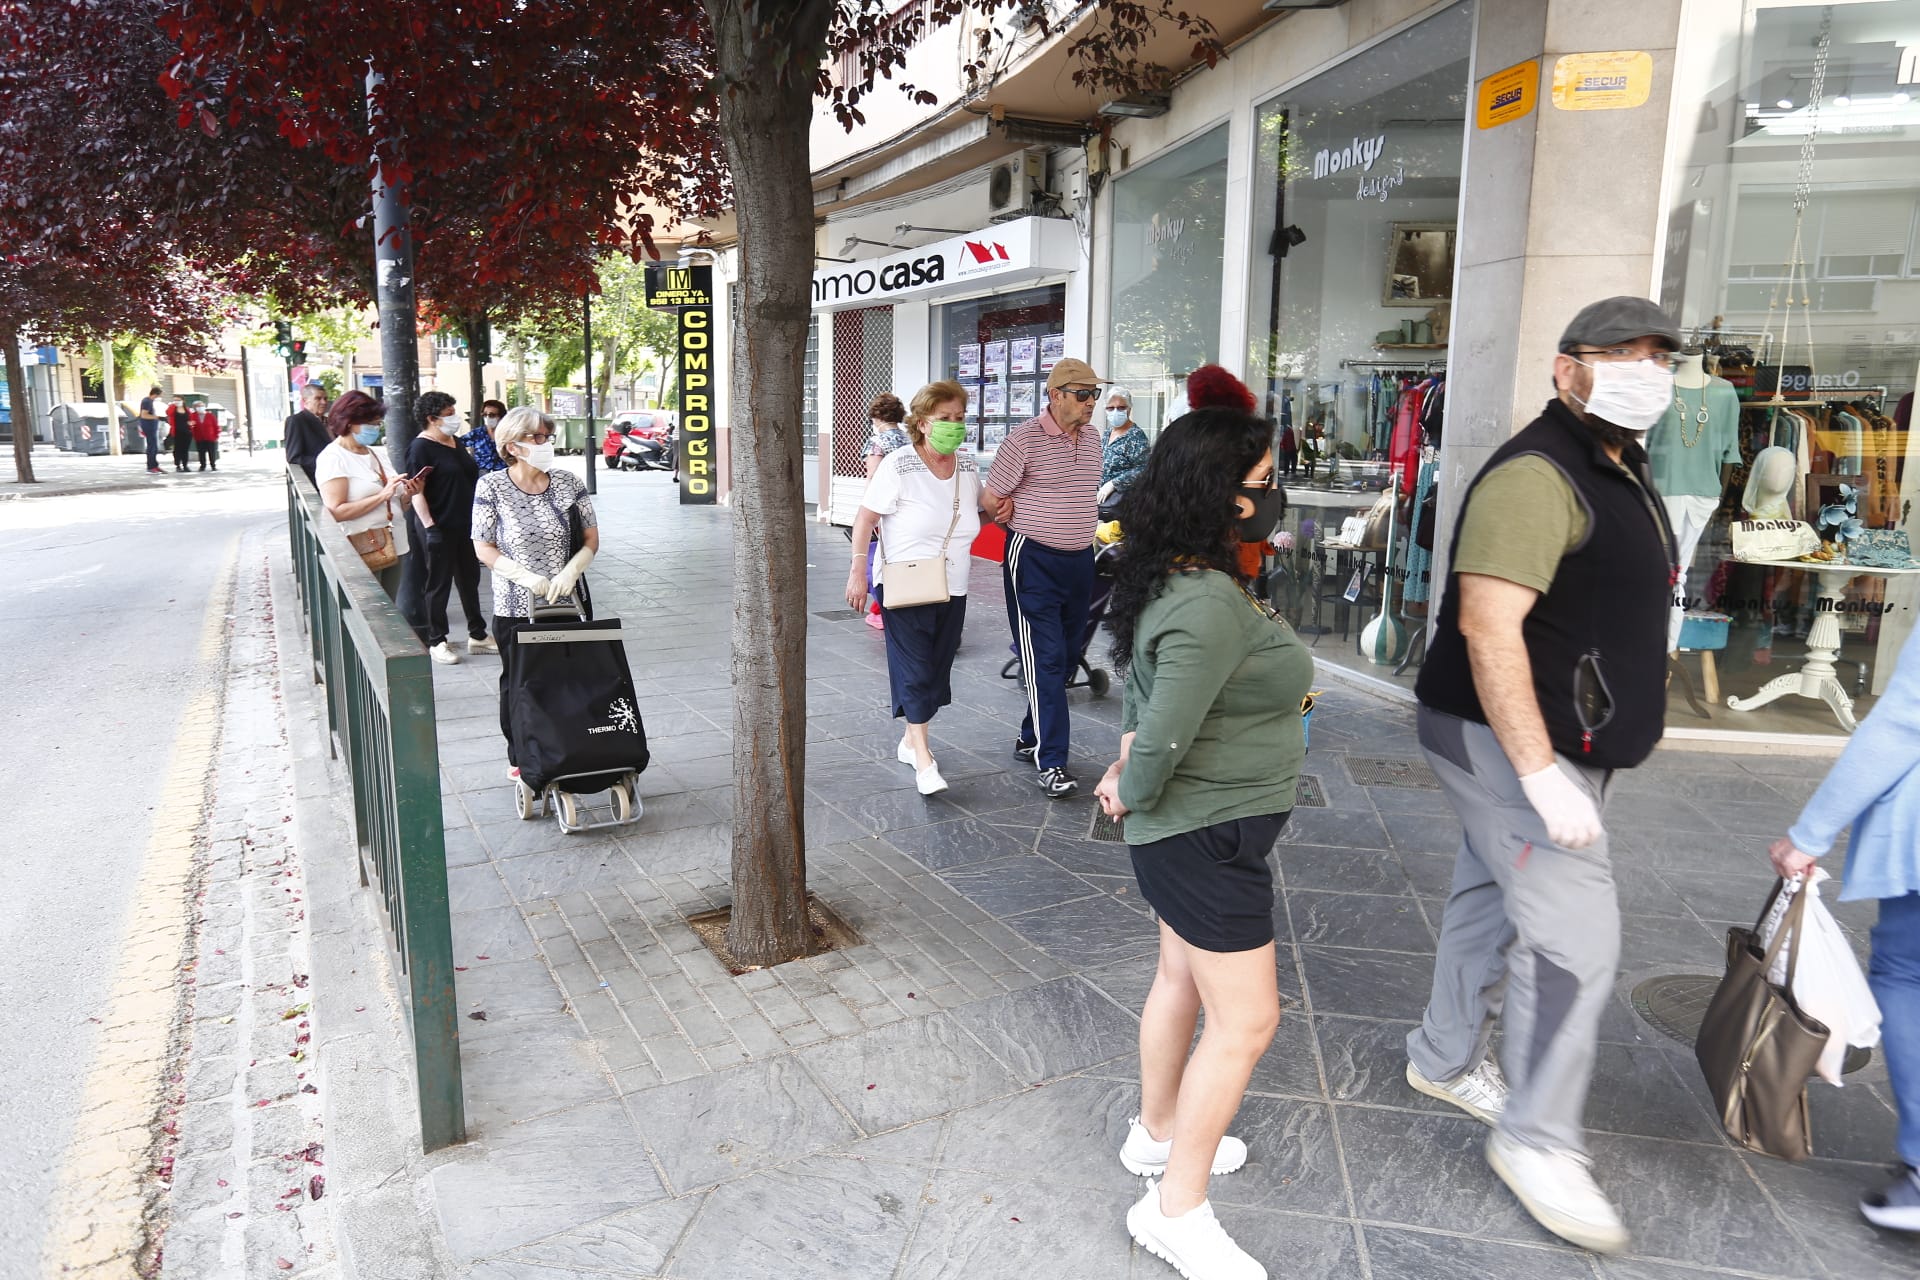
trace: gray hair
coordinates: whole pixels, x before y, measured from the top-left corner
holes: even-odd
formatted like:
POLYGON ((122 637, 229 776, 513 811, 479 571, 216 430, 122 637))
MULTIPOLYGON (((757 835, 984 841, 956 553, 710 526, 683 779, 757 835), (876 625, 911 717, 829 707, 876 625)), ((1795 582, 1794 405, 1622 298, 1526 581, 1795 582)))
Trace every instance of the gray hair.
POLYGON ((1116 385, 1110 388, 1105 398, 1106 402, 1116 398, 1124 400, 1130 411, 1134 403, 1132 394, 1123 387, 1116 385))
POLYGON ((494 436, 496 447, 503 458, 507 458, 506 450, 508 446, 519 442, 543 428, 550 433, 556 432, 554 418, 530 406, 521 406, 508 411, 495 429, 494 436))

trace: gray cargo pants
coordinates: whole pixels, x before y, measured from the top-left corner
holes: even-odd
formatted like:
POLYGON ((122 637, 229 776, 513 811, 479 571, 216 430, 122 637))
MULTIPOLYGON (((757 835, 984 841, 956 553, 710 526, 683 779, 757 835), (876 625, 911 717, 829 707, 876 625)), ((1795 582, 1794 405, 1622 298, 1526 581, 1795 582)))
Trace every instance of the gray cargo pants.
MULTIPOLYGON (((1420 707, 1417 724, 1423 751, 1463 825, 1463 837, 1443 918, 1431 992, 1422 1025, 1407 1036, 1410 1061, 1431 1081, 1446 1082, 1479 1064, 1486 1051, 1494 1019, 1505 1009, 1501 1064, 1511 1089, 1500 1127, 1509 1137, 1537 1148, 1585 1153, 1583 1114, 1596 1052, 1598 1024, 1613 990, 1620 947, 1619 910, 1606 837, 1578 852, 1553 844, 1490 727, 1420 707)), ((1584 767, 1562 754, 1559 764, 1602 805, 1610 771, 1584 767)))

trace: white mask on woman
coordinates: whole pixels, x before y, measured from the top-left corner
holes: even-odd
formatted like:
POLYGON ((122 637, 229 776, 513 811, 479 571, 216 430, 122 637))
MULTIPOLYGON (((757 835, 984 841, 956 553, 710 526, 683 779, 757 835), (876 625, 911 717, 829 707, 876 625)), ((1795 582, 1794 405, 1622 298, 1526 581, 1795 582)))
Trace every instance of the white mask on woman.
POLYGON ((442 430, 456 438, 464 438, 471 430, 469 425, 456 411, 441 419, 439 424, 442 430))
POLYGON ((524 443, 520 445, 520 459, 541 472, 550 472, 556 462, 556 446, 551 442, 545 443, 524 443))

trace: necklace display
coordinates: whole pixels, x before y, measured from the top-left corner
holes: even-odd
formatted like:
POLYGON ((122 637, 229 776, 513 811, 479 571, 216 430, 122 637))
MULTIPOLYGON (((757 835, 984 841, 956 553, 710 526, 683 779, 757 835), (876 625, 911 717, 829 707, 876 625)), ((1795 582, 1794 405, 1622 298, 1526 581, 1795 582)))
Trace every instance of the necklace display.
POLYGON ((1691 415, 1696 426, 1693 436, 1689 439, 1687 432, 1689 414, 1680 387, 1676 386, 1674 390, 1673 410, 1679 421, 1679 434, 1683 447, 1694 448, 1704 436, 1710 420, 1705 401, 1705 387, 1700 389, 1700 400, 1697 410, 1691 415))

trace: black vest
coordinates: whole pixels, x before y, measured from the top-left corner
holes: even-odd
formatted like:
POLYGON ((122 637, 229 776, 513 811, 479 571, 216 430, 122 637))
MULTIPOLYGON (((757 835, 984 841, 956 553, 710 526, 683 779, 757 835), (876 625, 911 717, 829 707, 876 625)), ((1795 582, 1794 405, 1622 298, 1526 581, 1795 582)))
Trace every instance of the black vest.
MULTIPOLYGON (((1666 640, 1677 556, 1670 525, 1654 490, 1646 453, 1638 444, 1627 444, 1622 460, 1639 482, 1608 457, 1591 429, 1556 399, 1536 420, 1494 452, 1468 490, 1463 513, 1481 479, 1511 458, 1530 454, 1550 461, 1570 482, 1589 516, 1586 536, 1560 560, 1551 585, 1526 618, 1523 631, 1538 702, 1554 749, 1583 764, 1609 769, 1635 766, 1646 758, 1663 733, 1666 698, 1666 640)), ((1421 704, 1475 722, 1486 723, 1459 625, 1457 574, 1450 570, 1431 646, 1415 688, 1421 704)), ((1460 530, 1456 526, 1452 552, 1457 555, 1460 530)))

